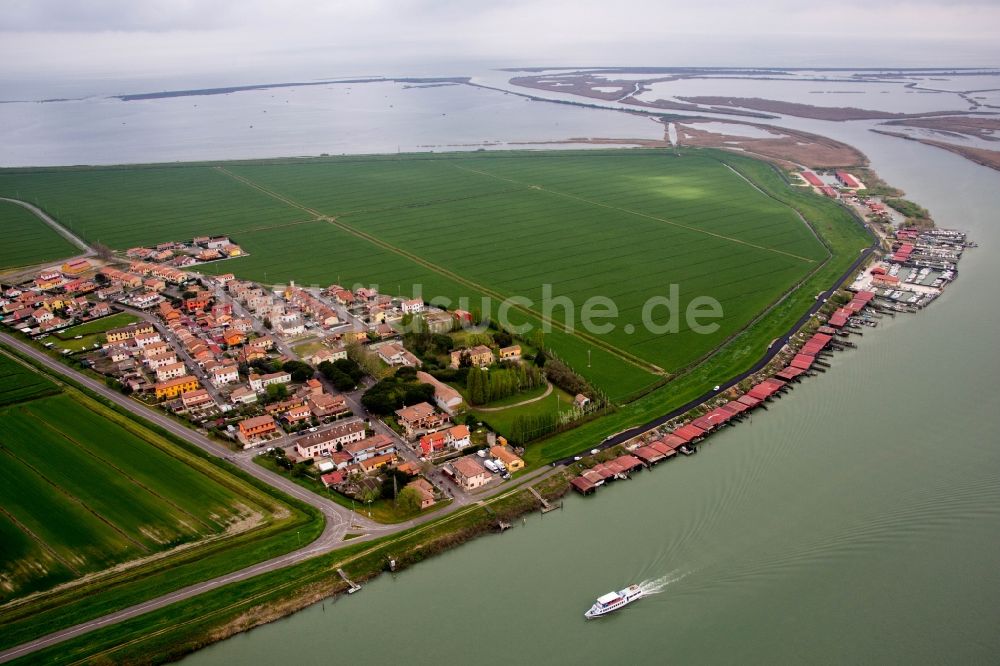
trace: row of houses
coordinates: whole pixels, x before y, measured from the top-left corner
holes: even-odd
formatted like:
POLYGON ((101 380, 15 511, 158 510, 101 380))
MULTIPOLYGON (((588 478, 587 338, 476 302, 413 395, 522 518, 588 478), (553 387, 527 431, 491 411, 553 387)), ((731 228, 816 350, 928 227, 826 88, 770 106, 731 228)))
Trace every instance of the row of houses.
POLYGON ((452 351, 450 355, 450 367, 459 368, 465 360, 473 367, 486 368, 498 361, 514 363, 521 361, 521 345, 515 345, 499 348, 495 355, 493 349, 485 345, 477 345, 470 348, 464 348, 452 351))

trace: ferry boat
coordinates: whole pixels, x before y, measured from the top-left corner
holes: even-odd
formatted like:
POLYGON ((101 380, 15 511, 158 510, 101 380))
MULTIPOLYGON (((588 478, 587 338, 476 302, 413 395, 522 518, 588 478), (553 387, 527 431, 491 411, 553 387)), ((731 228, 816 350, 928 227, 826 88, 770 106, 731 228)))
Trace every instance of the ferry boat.
POLYGON ((598 598, 591 608, 585 614, 585 618, 592 619, 612 612, 620 609, 630 603, 643 597, 644 593, 642 589, 639 585, 634 584, 618 592, 610 592, 598 598))

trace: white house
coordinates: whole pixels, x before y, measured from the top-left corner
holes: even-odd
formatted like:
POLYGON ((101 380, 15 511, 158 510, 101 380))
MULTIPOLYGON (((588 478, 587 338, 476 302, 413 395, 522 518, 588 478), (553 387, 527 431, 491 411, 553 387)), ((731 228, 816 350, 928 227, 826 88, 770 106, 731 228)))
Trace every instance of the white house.
POLYGON ((403 314, 414 314, 422 312, 424 309, 424 304, 422 300, 418 299, 402 300, 401 307, 403 314))
POLYGON ((159 367, 156 371, 157 382, 164 382, 187 374, 186 366, 182 362, 177 362, 159 367))
POLYGON ((239 381, 238 369, 236 365, 225 365, 211 369, 209 379, 214 387, 220 387, 231 383, 235 383, 239 381))
POLYGON ((263 392, 267 386, 275 384, 288 384, 291 380, 291 375, 287 372, 282 371, 263 375, 251 374, 249 378, 249 382, 250 388, 259 393, 263 392))

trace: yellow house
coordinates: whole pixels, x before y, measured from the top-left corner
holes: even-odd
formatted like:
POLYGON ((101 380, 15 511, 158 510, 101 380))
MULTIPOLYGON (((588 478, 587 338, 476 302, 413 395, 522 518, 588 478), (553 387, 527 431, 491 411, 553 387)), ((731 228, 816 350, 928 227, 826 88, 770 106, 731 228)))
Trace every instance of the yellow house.
POLYGON ((201 387, 198 381, 194 376, 186 375, 155 384, 155 395, 157 399, 164 398, 173 398, 185 392, 196 390, 201 387))
POLYGON ((490 453, 493 457, 502 462, 509 472, 514 472, 524 468, 524 461, 512 452, 503 446, 496 445, 490 448, 490 453))

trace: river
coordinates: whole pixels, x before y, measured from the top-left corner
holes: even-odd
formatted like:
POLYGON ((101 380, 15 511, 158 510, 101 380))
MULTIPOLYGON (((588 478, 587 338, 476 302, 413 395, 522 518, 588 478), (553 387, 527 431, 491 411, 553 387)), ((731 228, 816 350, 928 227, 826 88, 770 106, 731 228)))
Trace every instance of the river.
POLYGON ((1000 263, 991 256, 1000 245, 998 174, 941 150, 867 133, 864 125, 803 122, 796 125, 849 140, 868 154, 880 175, 929 209, 941 226, 967 229, 981 247, 965 254, 958 281, 927 310, 886 320, 878 329, 866 330, 858 349, 837 354, 825 375, 808 379, 751 421, 715 434, 696 456, 675 460, 586 498, 568 497, 563 511, 532 516, 505 534, 481 538, 395 576, 383 575, 352 596, 321 604, 200 651, 184 661, 192 666, 240 663, 477 663, 574 664, 647 662, 708 663, 995 663, 1000 650, 1000 452, 996 433, 1000 420, 1000 357, 994 340, 1000 321, 993 291, 1000 283, 1000 263), (610 617, 587 623, 582 614, 596 596, 639 580, 660 580, 663 591, 610 617))

